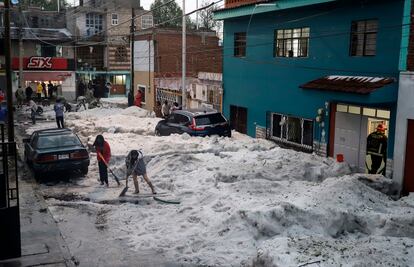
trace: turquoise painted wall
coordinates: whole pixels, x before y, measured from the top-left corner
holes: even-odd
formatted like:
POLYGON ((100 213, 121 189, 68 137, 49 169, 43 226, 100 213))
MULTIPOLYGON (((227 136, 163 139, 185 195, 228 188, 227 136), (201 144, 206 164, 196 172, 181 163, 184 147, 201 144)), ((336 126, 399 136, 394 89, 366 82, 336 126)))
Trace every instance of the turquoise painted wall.
MULTIPOLYGON (((276 112, 308 118, 315 118, 317 109, 325 106, 325 102, 342 102, 389 108, 393 114, 390 127, 389 157, 392 157, 395 122, 395 108, 398 92, 398 82, 367 95, 308 90, 300 89, 299 85, 327 75, 355 75, 360 76, 391 77, 398 79, 398 72, 401 38, 401 19, 403 12, 404 1, 379 0, 375 1, 343 1, 262 14, 253 16, 249 27, 250 16, 224 20, 224 49, 223 66, 224 102, 223 109, 226 116, 230 116, 230 104, 248 108, 248 135, 255 136, 255 124, 266 127, 266 111, 276 112), (274 29, 287 29, 296 27, 310 27, 309 57, 305 58, 273 58, 274 29), (373 57, 353 57, 349 56, 351 22, 366 19, 379 19, 379 31, 377 37, 377 55, 373 57), (247 32, 247 54, 245 58, 233 58, 234 32, 247 32)), ((315 126, 315 136, 319 129, 315 126)))

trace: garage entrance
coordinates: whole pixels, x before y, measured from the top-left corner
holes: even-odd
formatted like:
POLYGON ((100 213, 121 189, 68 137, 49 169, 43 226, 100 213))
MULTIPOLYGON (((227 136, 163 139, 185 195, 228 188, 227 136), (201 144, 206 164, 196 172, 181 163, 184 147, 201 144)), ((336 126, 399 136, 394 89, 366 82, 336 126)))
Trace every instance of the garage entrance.
MULTIPOLYGON (((390 116, 390 111, 381 109, 372 108, 343 104, 337 104, 335 113, 334 138, 334 157, 339 154, 343 155, 346 162, 357 172, 367 172, 367 166, 371 166, 371 161, 366 152, 367 140, 368 135, 376 131, 376 129, 379 124, 384 124, 388 130, 390 116)), ((380 169, 385 169, 386 163, 385 160, 382 164, 380 169)), ((387 129, 384 135, 388 136, 388 131, 387 129)))

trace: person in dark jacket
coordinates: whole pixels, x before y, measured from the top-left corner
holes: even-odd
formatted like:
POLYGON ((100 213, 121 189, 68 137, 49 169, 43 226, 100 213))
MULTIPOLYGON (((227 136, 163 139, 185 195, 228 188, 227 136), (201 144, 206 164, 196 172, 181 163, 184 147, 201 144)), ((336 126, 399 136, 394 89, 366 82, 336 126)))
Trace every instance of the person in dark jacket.
POLYGON ((382 124, 378 124, 376 131, 370 134, 367 139, 367 154, 371 159, 371 168, 368 167, 368 174, 381 174, 385 175, 385 166, 381 170, 380 168, 384 160, 384 166, 386 165, 387 151, 387 138, 385 134, 386 127, 382 124))
POLYGON ((139 186, 137 176, 141 174, 148 185, 150 187, 153 194, 156 194, 156 192, 153 185, 149 179, 147 175, 146 166, 144 161, 142 152, 137 150, 131 150, 127 156, 126 159, 127 174, 128 176, 132 174, 135 188, 135 194, 139 194, 139 186))
POLYGON ((49 99, 53 98, 53 95, 54 87, 53 85, 50 80, 47 85, 47 93, 49 97, 49 99))
POLYGON ((54 105, 54 109, 56 117, 56 120, 58 128, 64 128, 64 105, 61 100, 61 98, 59 98, 56 100, 56 104, 54 105))
POLYGON ((131 88, 128 93, 128 107, 130 107, 134 105, 134 98, 133 91, 131 88))
POLYGON ((78 98, 79 96, 83 96, 85 95, 86 87, 82 80, 79 82, 78 89, 78 98))
POLYGON ((95 141, 93 145, 94 146, 96 150, 98 163, 101 186, 105 183, 107 187, 109 186, 108 181, 108 172, 107 168, 111 157, 111 152, 109 144, 105 141, 103 136, 102 135, 98 135, 95 140, 95 141))
POLYGON ((26 99, 28 102, 31 98, 33 93, 33 90, 30 85, 26 87, 25 90, 26 99))

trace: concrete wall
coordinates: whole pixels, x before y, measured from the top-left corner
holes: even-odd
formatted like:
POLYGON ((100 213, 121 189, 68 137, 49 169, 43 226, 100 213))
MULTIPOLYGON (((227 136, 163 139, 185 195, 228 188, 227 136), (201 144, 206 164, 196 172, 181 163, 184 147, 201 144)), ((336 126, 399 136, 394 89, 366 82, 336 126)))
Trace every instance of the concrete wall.
POLYGON ((394 151, 394 180, 401 185, 403 184, 404 173, 405 163, 405 154, 407 135, 407 119, 414 119, 414 72, 402 72, 400 76, 400 83, 398 99, 398 103, 397 112, 395 140, 394 151))
POLYGON ((134 96, 137 91, 138 87, 138 85, 144 85, 146 88, 145 106, 143 107, 149 110, 153 110, 154 104, 155 95, 154 78, 154 74, 153 72, 143 71, 135 71, 134 78, 134 96))

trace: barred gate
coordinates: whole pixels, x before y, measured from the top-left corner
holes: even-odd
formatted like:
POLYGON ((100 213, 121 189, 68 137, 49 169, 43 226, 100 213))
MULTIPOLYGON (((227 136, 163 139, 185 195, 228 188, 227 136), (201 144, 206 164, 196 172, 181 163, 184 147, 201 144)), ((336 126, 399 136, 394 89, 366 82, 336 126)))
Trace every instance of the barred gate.
POLYGON ((168 101, 170 105, 171 104, 175 102, 179 103, 180 105, 182 102, 182 95, 181 91, 174 90, 163 88, 157 88, 156 91, 156 100, 161 102, 162 104, 164 101, 168 101))

